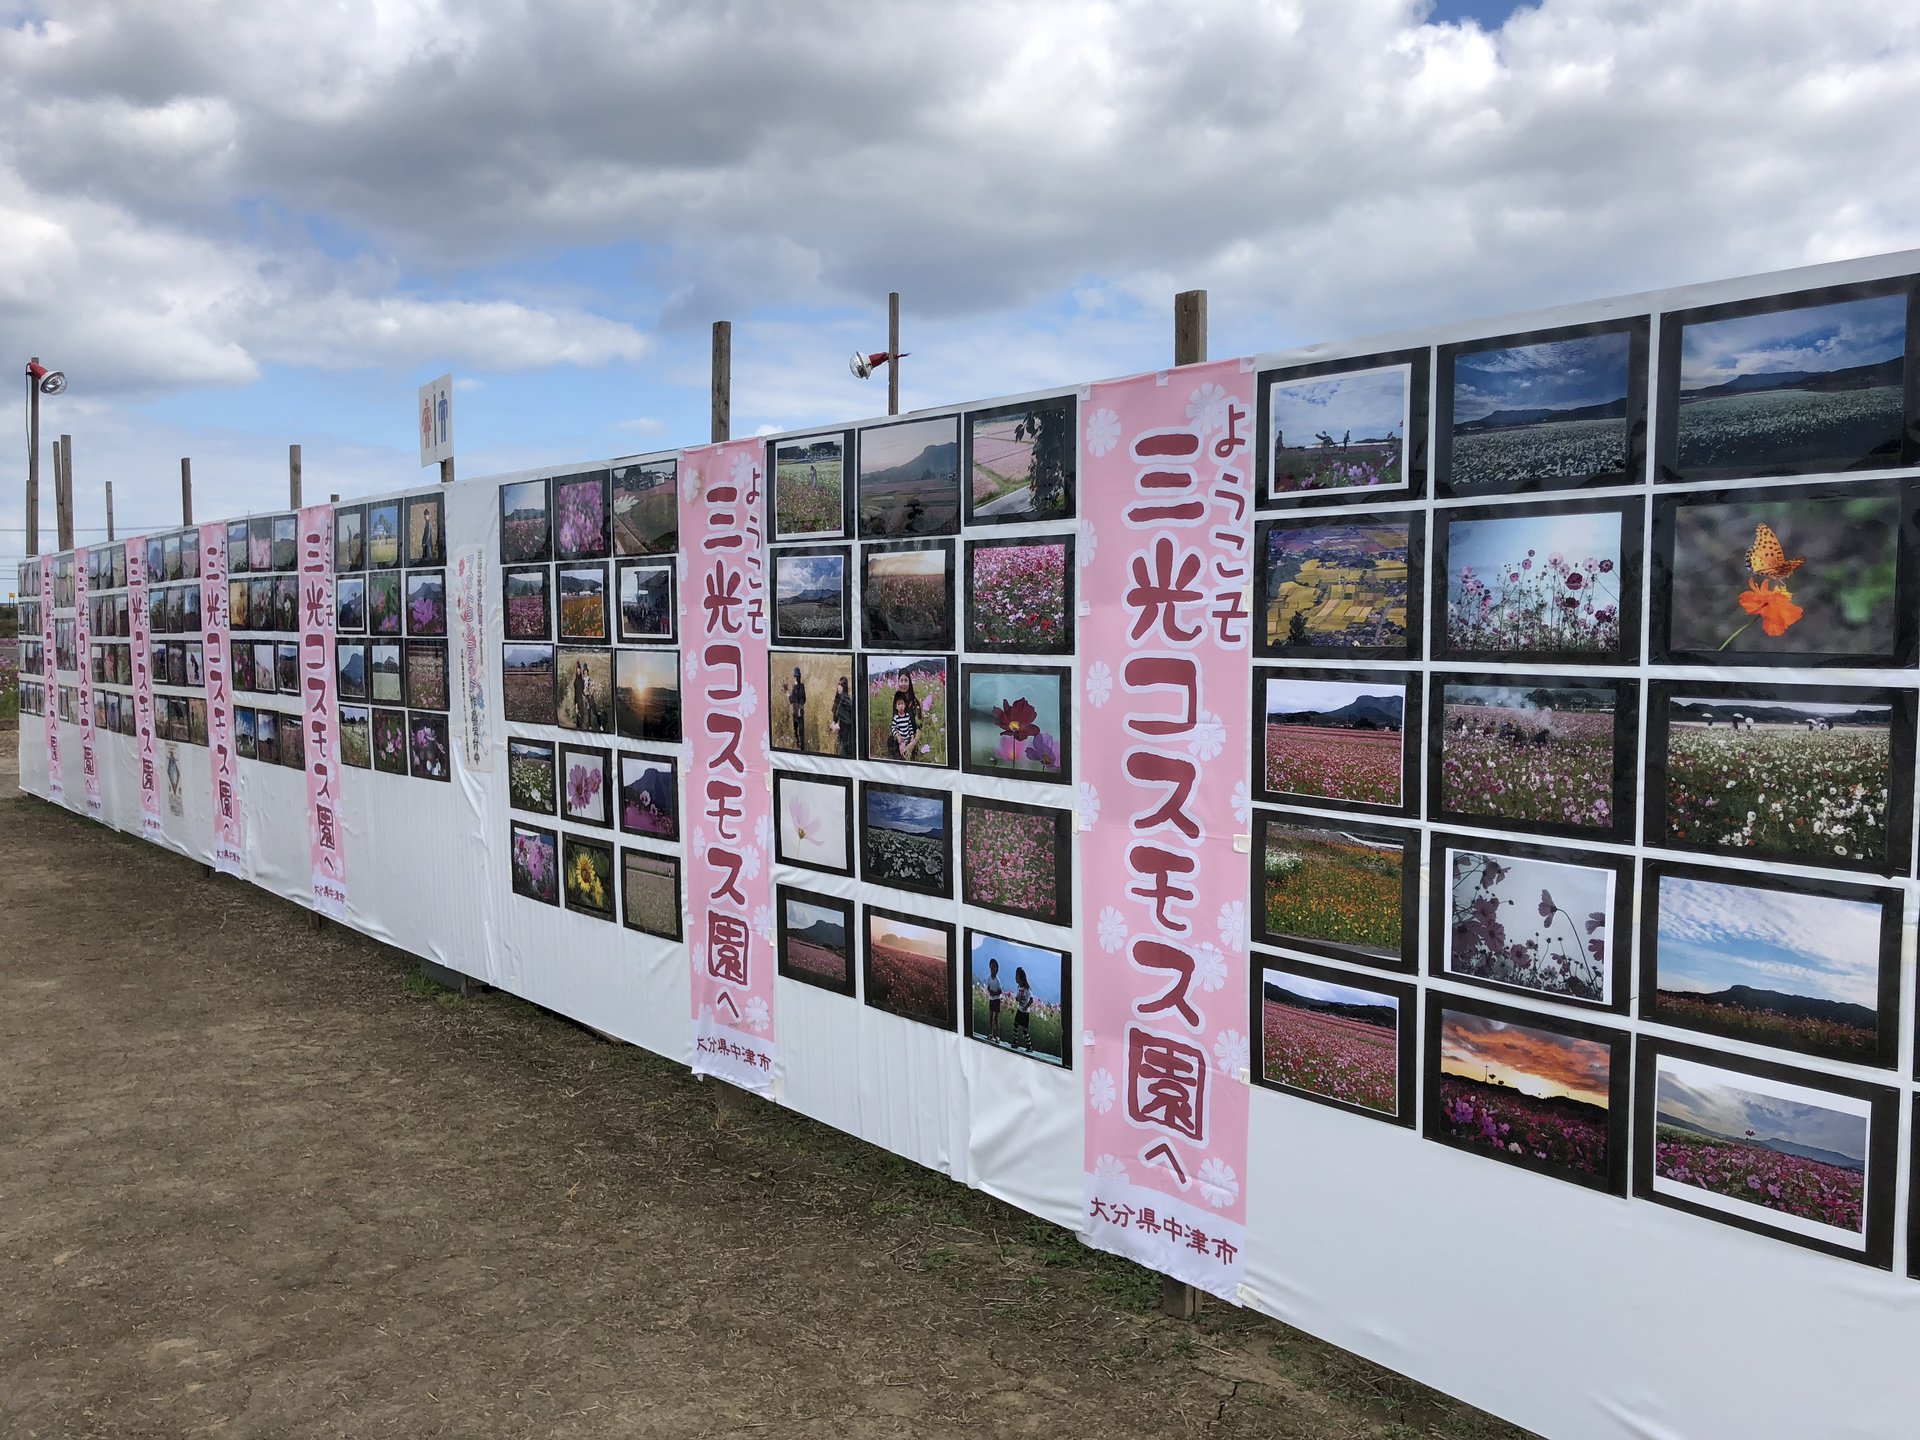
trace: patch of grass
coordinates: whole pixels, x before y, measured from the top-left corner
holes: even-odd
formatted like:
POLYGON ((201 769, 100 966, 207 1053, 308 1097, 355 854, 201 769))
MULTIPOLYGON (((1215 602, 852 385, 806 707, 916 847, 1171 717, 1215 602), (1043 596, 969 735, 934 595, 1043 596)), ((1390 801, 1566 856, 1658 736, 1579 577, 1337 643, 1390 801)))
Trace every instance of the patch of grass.
POLYGON ((466 998, 457 991, 443 985, 432 977, 421 965, 415 964, 403 976, 403 986, 411 996, 420 999, 431 1000, 443 1005, 456 1006, 464 1004, 466 998))

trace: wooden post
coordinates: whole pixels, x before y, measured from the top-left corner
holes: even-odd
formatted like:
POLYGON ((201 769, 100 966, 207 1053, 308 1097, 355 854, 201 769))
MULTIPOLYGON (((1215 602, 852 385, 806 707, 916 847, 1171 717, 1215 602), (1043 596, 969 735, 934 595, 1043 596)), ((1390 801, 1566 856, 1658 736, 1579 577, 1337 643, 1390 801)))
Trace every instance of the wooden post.
POLYGON ((898 292, 890 292, 888 303, 888 415, 899 414, 900 384, 899 378, 900 358, 900 297, 898 292))
POLYGON ((454 459, 451 455, 439 461, 440 482, 444 484, 452 484, 454 480, 454 459))
POLYGON ((302 460, 301 447, 298 443, 289 445, 289 508, 297 512, 302 507, 302 460))
MULTIPOLYGON (((25 553, 29 558, 38 555, 39 529, 39 405, 40 394, 36 378, 29 369, 26 377, 29 395, 28 452, 25 505, 25 553)), ((39 363, 36 355, 29 362, 35 366, 39 363)))
POLYGON ((717 321, 712 324, 711 382, 711 417, 710 440, 714 443, 730 440, 731 331, 731 321, 717 321))
POLYGON ((105 482, 106 539, 109 544, 113 543, 115 539, 115 531, 113 497, 113 486, 110 480, 105 482))
POLYGON ((1208 330, 1207 291, 1191 290, 1175 295, 1175 366, 1203 363, 1208 359, 1208 330))
POLYGON ((193 525, 193 512, 191 466, 189 457, 182 457, 180 461, 182 518, 181 522, 184 527, 193 525))
POLYGON ((60 453, 56 475, 56 520, 58 532, 58 546, 61 551, 72 550, 73 543, 71 436, 63 434, 60 438, 60 453))

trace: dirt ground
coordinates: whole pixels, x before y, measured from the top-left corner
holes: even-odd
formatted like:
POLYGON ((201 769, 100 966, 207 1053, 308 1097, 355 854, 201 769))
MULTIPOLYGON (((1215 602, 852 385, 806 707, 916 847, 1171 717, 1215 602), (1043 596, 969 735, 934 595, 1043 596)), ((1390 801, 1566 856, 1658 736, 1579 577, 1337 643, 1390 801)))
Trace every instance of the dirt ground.
POLYGON ((1416 1437, 1487 1440, 1521 1433, 1280 1325, 1218 1305, 1189 1325, 1159 1315, 1155 1276, 1086 1251, 1068 1234, 807 1121, 750 1100, 716 1129, 712 1091, 670 1065, 495 992, 464 1000, 431 986, 403 957, 333 926, 313 934, 295 908, 16 793, 13 733, 0 735, 0 1434, 15 1436, 787 1436, 1416 1437))

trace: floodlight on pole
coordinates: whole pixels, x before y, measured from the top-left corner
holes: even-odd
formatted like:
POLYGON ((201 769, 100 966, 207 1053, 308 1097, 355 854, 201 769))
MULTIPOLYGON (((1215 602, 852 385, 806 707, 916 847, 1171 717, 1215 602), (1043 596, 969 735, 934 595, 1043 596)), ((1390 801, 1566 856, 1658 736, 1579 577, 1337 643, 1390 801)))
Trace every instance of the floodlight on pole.
POLYGON ((68 384, 64 372, 49 370, 35 360, 28 363, 26 371, 31 383, 35 385, 39 393, 51 396, 62 393, 68 384))
POLYGON ((849 361, 849 367, 852 374, 859 379, 868 379, 891 358, 902 358, 910 352, 901 352, 901 357, 891 357, 887 351, 878 352, 854 352, 849 361))

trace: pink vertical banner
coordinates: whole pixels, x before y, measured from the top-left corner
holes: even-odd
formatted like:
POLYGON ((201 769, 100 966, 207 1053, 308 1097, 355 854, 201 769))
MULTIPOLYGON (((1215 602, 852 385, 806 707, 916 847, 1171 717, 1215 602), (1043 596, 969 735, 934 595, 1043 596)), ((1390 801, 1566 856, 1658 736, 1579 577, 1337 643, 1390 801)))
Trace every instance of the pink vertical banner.
POLYGON ((337 809, 341 765, 338 745, 335 652, 335 589, 333 571, 333 512, 330 504, 302 508, 298 513, 300 638, 299 665, 305 744, 312 896, 316 910, 342 918, 347 911, 347 876, 337 809))
POLYGON ((1251 439, 1255 424, 1253 374, 1237 360, 1095 385, 1082 400, 1083 591, 1092 612, 1082 620, 1083 724, 1082 873, 1102 877, 1083 909, 1087 1065, 1084 1182, 1089 1243, 1230 1299, 1243 1276, 1248 1142, 1247 860, 1235 836, 1245 830, 1250 734, 1251 439))
POLYGON ((773 1005, 775 996, 771 862, 772 825, 767 715, 760 691, 767 675, 769 610, 762 525, 765 445, 756 438, 687 450, 681 463, 679 509, 683 570, 680 591, 680 631, 687 677, 683 715, 688 752, 688 794, 694 826, 685 899, 694 1019, 693 1069, 762 1093, 771 1092, 776 1058, 773 1005))
POLYGON ((89 552, 85 547, 74 551, 76 652, 78 660, 79 723, 86 812, 92 818, 99 819, 103 814, 94 713, 94 695, 92 681, 91 589, 87 572, 89 552))
POLYGON ((201 565, 203 664, 208 706, 208 740, 213 791, 214 865, 220 871, 240 877, 245 873, 244 823, 238 795, 237 751, 234 736, 234 705, 231 684, 228 590, 229 562, 225 523, 215 522, 199 526, 201 565))
POLYGON ((61 759, 58 706, 59 694, 53 573, 56 557, 48 555, 39 562, 40 580, 45 698, 43 707, 48 769, 47 776, 47 800, 57 802, 65 802, 61 759))
POLYGON ((145 537, 135 536, 126 541, 126 555, 135 729, 140 771, 140 792, 143 838, 161 842, 165 837, 160 795, 150 643, 151 634, 148 579, 145 567, 145 537))

